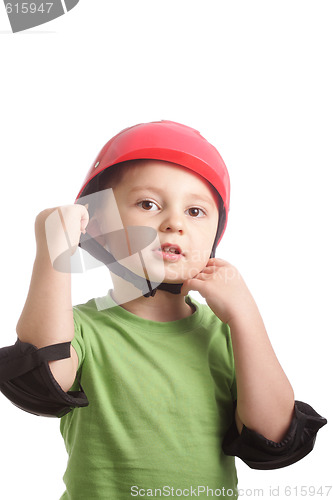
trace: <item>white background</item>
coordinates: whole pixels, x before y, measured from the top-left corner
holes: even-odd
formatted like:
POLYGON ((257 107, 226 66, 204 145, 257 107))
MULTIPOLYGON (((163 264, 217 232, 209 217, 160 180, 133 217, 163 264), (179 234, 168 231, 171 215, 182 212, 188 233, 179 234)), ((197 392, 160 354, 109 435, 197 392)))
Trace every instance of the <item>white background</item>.
MULTIPOLYGON (((73 202, 87 171, 103 144, 121 129, 139 122, 163 119, 178 121, 196 128, 219 149, 228 167, 231 178, 231 207, 228 227, 217 254, 239 267, 257 301, 277 355, 295 390, 296 399, 306 401, 329 420, 329 424, 320 431, 314 451, 300 462, 285 469, 273 471, 254 471, 238 461, 239 487, 249 490, 243 496, 256 497, 260 488, 270 497, 270 488, 280 488, 279 498, 287 498, 284 486, 299 487, 298 499, 301 487, 332 485, 330 449, 332 445, 331 347, 332 325, 332 143, 333 89, 332 56, 333 38, 331 1, 241 1, 81 0, 77 7, 61 18, 27 32, 12 34, 4 8, 0 4, 1 78, 0 82, 1 170, 1 308, 2 322, 0 346, 12 344, 16 341, 15 328, 27 294, 35 251, 34 218, 44 208, 73 202)), ((56 419, 44 419, 20 411, 0 395, 0 497, 9 500, 58 500, 64 489, 62 478, 66 465, 66 454, 56 419)), ((74 279, 73 299, 74 303, 105 293, 109 284, 102 275, 85 275, 74 279)))

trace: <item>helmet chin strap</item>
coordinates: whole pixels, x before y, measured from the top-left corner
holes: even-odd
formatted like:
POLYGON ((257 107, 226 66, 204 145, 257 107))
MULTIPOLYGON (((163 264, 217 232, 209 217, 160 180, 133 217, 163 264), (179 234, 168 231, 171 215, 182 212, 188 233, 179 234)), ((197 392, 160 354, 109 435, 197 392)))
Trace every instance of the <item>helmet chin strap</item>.
POLYGON ((163 282, 159 284, 153 292, 151 296, 154 296, 156 290, 160 290, 169 292, 173 294, 180 294, 183 283, 163 283, 163 282))
POLYGON ((151 281, 147 278, 140 277, 119 263, 114 256, 92 237, 87 233, 81 235, 79 246, 95 258, 104 264, 115 274, 131 283, 142 292, 143 297, 152 297, 156 294, 156 290, 166 291, 173 294, 180 294, 181 288, 183 283, 160 283, 151 281), (147 286, 149 291, 147 293, 147 286))
MULTIPOLYGON (((141 291, 144 297, 153 297, 156 293, 157 290, 165 291, 174 294, 180 294, 183 283, 176 283, 154 282, 146 278, 139 276, 119 263, 112 253, 106 250, 97 240, 87 233, 81 235, 79 246, 95 258, 107 266, 110 271, 132 284, 141 291)), ((210 258, 215 257, 215 253, 219 235, 222 226, 220 217, 218 231, 213 246, 210 258)))

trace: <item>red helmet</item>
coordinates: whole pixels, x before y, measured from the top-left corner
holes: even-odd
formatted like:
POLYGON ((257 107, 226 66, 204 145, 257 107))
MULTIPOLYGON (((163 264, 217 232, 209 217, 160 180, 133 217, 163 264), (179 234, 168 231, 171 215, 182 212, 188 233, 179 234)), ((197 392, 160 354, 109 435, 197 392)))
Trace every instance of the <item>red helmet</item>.
POLYGON ((155 159, 175 163, 187 168, 200 175, 212 184, 219 194, 223 201, 224 207, 223 223, 219 227, 216 244, 220 241, 226 227, 230 197, 230 184, 229 175, 225 164, 217 149, 201 136, 199 132, 192 128, 175 122, 163 120, 156 122, 138 124, 123 130, 107 142, 100 152, 89 171, 77 198, 77 200, 90 181, 107 168, 123 161, 139 159, 155 159))

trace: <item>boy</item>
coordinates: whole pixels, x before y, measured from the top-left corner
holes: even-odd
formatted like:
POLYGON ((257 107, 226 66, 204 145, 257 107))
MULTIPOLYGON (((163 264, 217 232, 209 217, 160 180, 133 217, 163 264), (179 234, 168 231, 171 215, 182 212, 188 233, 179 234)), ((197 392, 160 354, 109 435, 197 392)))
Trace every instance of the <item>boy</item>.
POLYGON ((144 498, 163 496, 225 496, 237 498, 237 479, 233 455, 238 455, 252 467, 271 468, 287 465, 301 458, 312 449, 316 431, 327 422, 303 402, 295 405, 293 390, 273 351, 257 306, 241 276, 232 265, 215 257, 215 249, 225 229, 229 203, 229 177, 223 161, 215 149, 194 130, 173 122, 162 121, 138 125, 122 131, 104 147, 89 173, 75 205, 43 211, 36 219, 37 253, 28 298, 17 326, 20 347, 30 344, 39 349, 61 344, 71 346, 68 354, 47 359, 51 377, 58 397, 69 398, 68 409, 54 414, 62 416, 61 429, 69 456, 68 466, 64 478, 67 489, 62 498, 126 499, 136 495, 144 498), (92 300, 71 310, 70 273, 62 273, 52 267, 53 256, 63 255, 62 264, 66 266, 66 244, 74 251, 81 240, 89 243, 88 235, 94 238, 95 246, 91 253, 108 252, 114 289, 102 301, 92 300), (135 253, 130 228, 152 229, 157 237, 146 244, 139 240, 135 253), (123 225, 129 253, 125 256, 127 274, 116 265, 122 258, 120 235, 123 225), (205 298, 207 305, 199 304, 187 294, 194 289, 205 298))

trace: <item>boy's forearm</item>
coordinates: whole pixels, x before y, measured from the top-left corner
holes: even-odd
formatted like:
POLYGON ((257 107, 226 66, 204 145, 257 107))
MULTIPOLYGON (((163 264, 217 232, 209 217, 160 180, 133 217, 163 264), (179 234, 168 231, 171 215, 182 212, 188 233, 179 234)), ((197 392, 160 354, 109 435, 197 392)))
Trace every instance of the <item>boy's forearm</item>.
POLYGON ((237 421, 239 432, 243 423, 247 427, 263 435, 268 439, 278 442, 283 438, 289 427, 292 418, 294 406, 294 395, 293 390, 274 352, 265 329, 262 319, 257 309, 246 315, 239 315, 229 324, 230 328, 235 361, 237 385, 237 421))
POLYGON ((71 278, 70 273, 63 273, 55 270, 52 266, 46 247, 38 250, 34 265, 30 286, 26 302, 17 325, 17 335, 21 341, 31 343, 39 348, 52 344, 69 341, 73 340, 74 332, 74 328, 71 298, 71 278))

